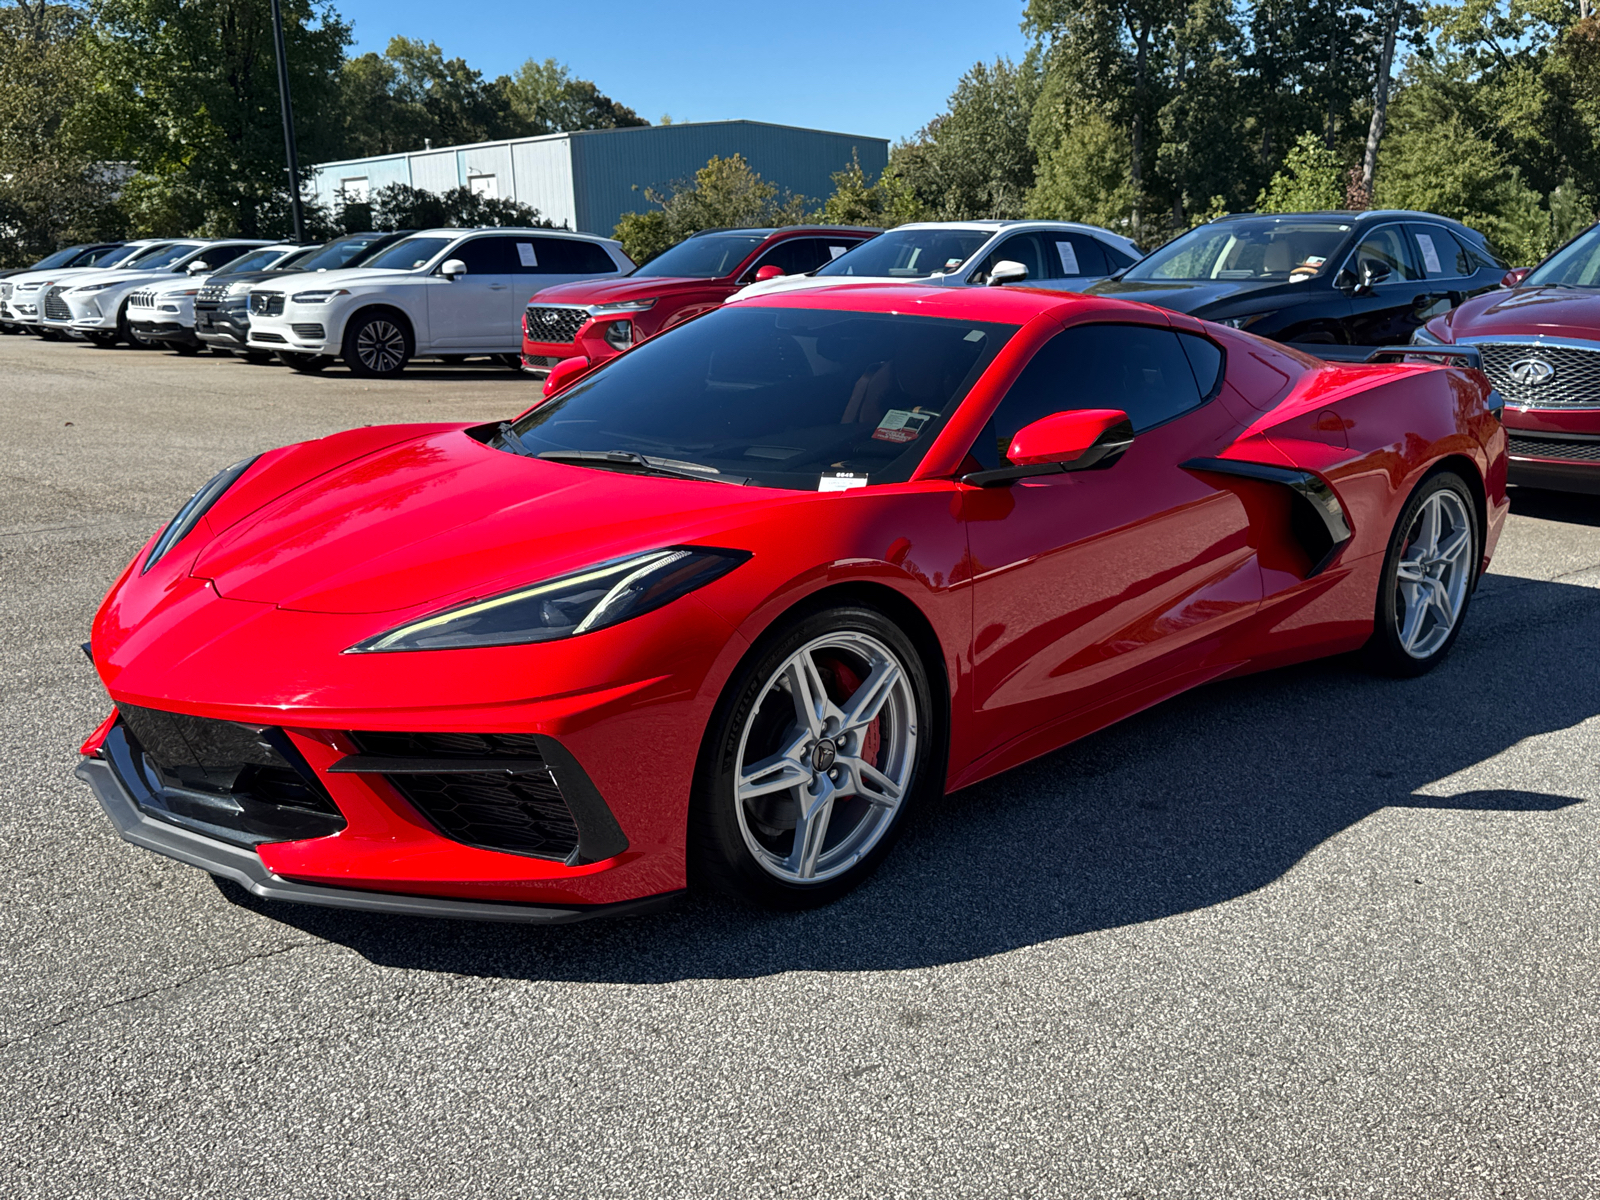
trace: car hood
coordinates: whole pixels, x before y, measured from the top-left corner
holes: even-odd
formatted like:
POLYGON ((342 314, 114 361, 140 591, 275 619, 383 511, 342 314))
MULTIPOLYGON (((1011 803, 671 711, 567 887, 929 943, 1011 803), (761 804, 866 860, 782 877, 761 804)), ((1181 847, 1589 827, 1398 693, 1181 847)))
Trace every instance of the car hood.
POLYGON ((70 289, 95 284, 107 284, 132 287, 150 283, 171 283, 186 282, 199 276, 190 277, 182 272, 174 273, 169 270, 147 271, 109 269, 102 271, 90 271, 83 276, 64 281, 70 289))
POLYGON ((777 277, 748 285, 734 294, 729 300, 741 300, 781 293, 854 285, 917 285, 927 287, 950 286, 958 282, 957 277, 937 275, 924 278, 899 277, 835 276, 794 275, 777 277))
POLYGON ((576 281, 537 290, 538 303, 586 306, 655 298, 710 288, 733 286, 728 280, 668 277, 623 278, 576 281))
POLYGON ((1170 310, 1208 318, 1300 303, 1325 294, 1326 289, 1313 278, 1304 282, 1198 281, 1114 280, 1108 279, 1087 289, 1087 294, 1147 303, 1170 310))
POLYGON ((74 281, 89 275, 114 273, 114 268, 84 267, 37 271, 23 271, 11 276, 10 281, 15 285, 52 283, 74 281))
POLYGON ((194 561, 190 574, 210 581, 224 598, 275 604, 285 609, 327 613, 381 613, 445 604, 488 595, 638 550, 713 536, 755 506, 771 506, 773 491, 718 483, 629 475, 531 459, 488 447, 457 427, 444 431, 433 430, 393 443, 326 471, 325 451, 308 456, 305 469, 319 472, 306 480, 292 480, 294 463, 286 461, 277 473, 290 475, 273 497, 219 532, 194 561))
POLYGON ((1454 339, 1502 336, 1542 336, 1600 340, 1600 290, 1534 287, 1499 290, 1469 300, 1447 315, 1446 324, 1454 339))

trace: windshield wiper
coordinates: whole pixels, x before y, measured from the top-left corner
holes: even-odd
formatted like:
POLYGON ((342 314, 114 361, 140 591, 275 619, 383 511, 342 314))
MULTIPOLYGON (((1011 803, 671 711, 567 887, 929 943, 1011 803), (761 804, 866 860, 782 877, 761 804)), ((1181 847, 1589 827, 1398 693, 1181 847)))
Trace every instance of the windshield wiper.
POLYGON ((749 484, 749 478, 725 475, 715 468, 674 460, 664 459, 624 450, 550 450, 532 456, 545 460, 597 466, 637 467, 653 473, 680 478, 706 480, 737 485, 749 484))
POLYGON ((529 457, 537 457, 522 441, 520 436, 510 423, 502 421, 497 428, 504 448, 518 455, 529 457))

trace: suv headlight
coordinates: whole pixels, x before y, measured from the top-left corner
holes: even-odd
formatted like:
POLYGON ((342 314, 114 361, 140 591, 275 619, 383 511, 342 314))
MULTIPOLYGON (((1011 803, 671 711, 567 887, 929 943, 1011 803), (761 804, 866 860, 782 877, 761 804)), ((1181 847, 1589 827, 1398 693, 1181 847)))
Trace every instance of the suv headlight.
POLYGON ((351 294, 347 288, 315 290, 296 293, 290 296, 290 302, 300 304, 323 304, 338 296, 351 294))
POLYGON ((624 313, 630 313, 647 311, 657 302, 657 298, 622 301, 598 304, 589 306, 589 313, 594 316, 609 316, 624 313))
POLYGON ((214 504, 257 460, 258 455, 237 463, 218 473, 189 499, 167 525, 151 550, 141 571, 145 573, 175 545, 187 535, 214 504))
POLYGON ((88 294, 98 292, 116 285, 113 281, 86 285, 70 289, 75 294, 88 294))
POLYGON ((612 626, 658 608, 719 578, 751 557, 748 552, 695 546, 677 546, 623 557, 537 584, 451 608, 395 628, 348 648, 347 653, 428 650, 530 644, 579 635, 612 626))

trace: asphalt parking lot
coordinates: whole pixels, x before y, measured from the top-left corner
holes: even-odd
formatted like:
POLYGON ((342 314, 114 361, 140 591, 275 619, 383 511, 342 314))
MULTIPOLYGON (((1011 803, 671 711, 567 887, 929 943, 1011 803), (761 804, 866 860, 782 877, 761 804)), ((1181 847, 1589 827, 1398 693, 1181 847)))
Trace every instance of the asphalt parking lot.
POLYGON ((648 918, 547 929, 368 916, 239 900, 199 872, 122 843, 73 769, 77 747, 109 705, 79 647, 106 586, 149 534, 214 470, 264 448, 365 423, 510 416, 537 386, 499 366, 420 367, 389 384, 160 354, 0 337, 0 644, 5 730, 0 747, 0 1196, 653 1197, 1600 1197, 1600 500, 1523 493, 1449 663, 1422 681, 1376 680, 1342 659, 1205 688, 925 811, 870 885, 821 912, 773 916, 697 899, 648 918))

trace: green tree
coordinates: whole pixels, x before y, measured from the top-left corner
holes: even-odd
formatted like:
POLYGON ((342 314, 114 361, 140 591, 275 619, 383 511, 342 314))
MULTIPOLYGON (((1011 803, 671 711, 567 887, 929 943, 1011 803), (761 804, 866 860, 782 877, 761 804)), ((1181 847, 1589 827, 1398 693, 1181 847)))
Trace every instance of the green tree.
MULTIPOLYGON (((280 212, 286 187, 280 114, 268 0, 92 0, 95 124, 107 158, 137 163, 138 174, 128 187, 129 207, 139 230, 151 233, 281 234, 287 230, 264 220, 267 212, 280 212)), ((307 115, 334 111, 341 63, 350 32, 331 7, 308 0, 283 0, 282 9, 302 162, 334 157, 336 124, 310 119, 307 115)))
POLYGON ((835 189, 816 216, 819 223, 887 228, 927 218, 927 214, 910 187, 891 167, 882 172, 878 180, 870 183, 859 162, 859 156, 853 150, 851 164, 831 176, 835 189))
MULTIPOLYGON (((459 187, 436 193, 398 183, 376 190, 365 207, 370 215, 366 227, 381 230, 499 226, 554 228, 553 223, 541 216, 537 209, 508 198, 487 197, 459 187)), ((346 227, 351 231, 354 223, 347 214, 346 227)))
POLYGON ((530 58, 511 76, 498 80, 511 108, 530 134, 566 131, 645 126, 649 123, 631 109, 603 94, 593 82, 573 77, 567 67, 551 57, 541 61, 530 58))
POLYGON ((1136 199, 1130 171, 1131 147, 1126 133, 1098 111, 1090 109, 1074 122, 1057 142, 1039 169, 1037 181, 1028 197, 1027 216, 1083 222, 1123 232, 1131 229, 1136 199))
POLYGON ((741 155, 735 154, 726 158, 713 156, 691 181, 674 184, 667 195, 647 188, 643 196, 658 209, 624 215, 613 234, 635 262, 642 262, 694 233, 711 228, 767 227, 805 223, 810 218, 805 197, 780 192, 753 170, 741 155))
POLYGON ((1280 213, 1332 210, 1342 207, 1345 197, 1347 171, 1339 156, 1327 146, 1322 135, 1311 131, 1302 135, 1287 155, 1283 167, 1259 195, 1254 206, 1257 212, 1280 213))

